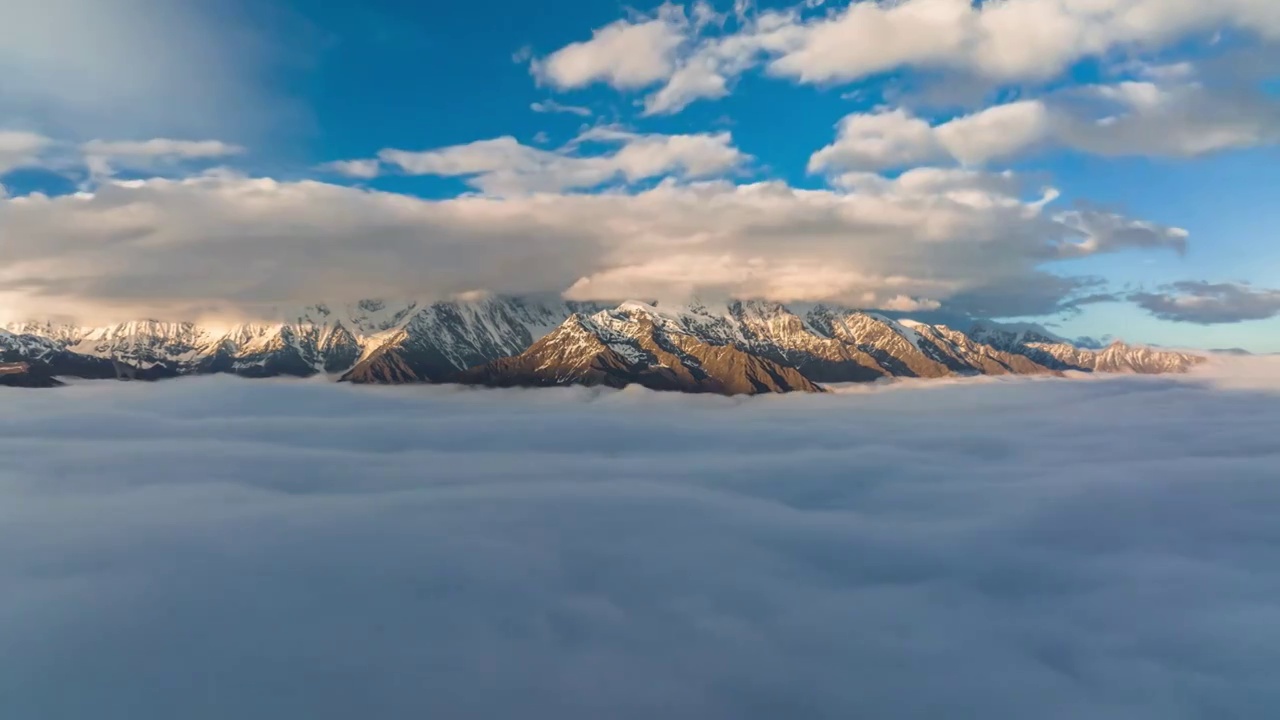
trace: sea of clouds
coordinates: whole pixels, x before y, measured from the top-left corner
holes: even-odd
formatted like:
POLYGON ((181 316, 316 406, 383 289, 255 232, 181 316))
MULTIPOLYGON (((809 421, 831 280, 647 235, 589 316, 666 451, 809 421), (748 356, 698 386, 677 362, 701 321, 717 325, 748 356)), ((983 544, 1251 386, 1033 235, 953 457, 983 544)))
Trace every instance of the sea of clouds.
POLYGON ((199 378, 153 384, 84 383, 57 390, 0 390, 0 718, 50 720, 326 720, 426 718, 862 718, 1103 719, 1270 718, 1280 713, 1280 361, 1224 358, 1197 376, 907 383, 817 395, 739 399, 583 389, 507 391, 438 387, 368 388, 323 383, 199 378))

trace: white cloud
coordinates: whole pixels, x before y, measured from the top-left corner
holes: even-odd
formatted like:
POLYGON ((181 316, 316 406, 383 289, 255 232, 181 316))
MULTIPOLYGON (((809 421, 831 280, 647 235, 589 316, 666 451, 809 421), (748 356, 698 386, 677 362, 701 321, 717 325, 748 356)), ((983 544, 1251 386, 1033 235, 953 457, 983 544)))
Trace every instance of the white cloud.
POLYGON ((812 155, 808 168, 813 172, 899 168, 950 160, 976 166, 1006 160, 1052 146, 1109 156, 1130 155, 1192 157, 1223 150, 1280 143, 1280 103, 1258 93, 1215 91, 1195 82, 1164 85, 1142 81, 1129 81, 1110 85, 1094 85, 1066 89, 1043 97, 998 105, 933 126, 904 108, 848 115, 839 123, 836 141, 812 155))
POLYGON ((723 718, 866 717, 921 720, 951 706, 985 718, 1096 718, 1249 717, 1272 702, 1280 666, 1280 565, 1275 522, 1279 368, 1254 360, 1223 366, 1231 381, 1165 378, 905 384, 843 396, 736 399, 583 390, 463 391, 446 388, 353 388, 320 383, 197 378, 153 385, 87 384, 54 391, 0 391, 0 586, 0 684, 6 714, 15 717, 157 717, 337 720, 366 712, 369 698, 389 717, 723 718))
POLYGON ((335 161, 320 165, 321 169, 333 172, 350 177, 362 179, 374 179, 381 173, 381 165, 379 159, 357 159, 353 160, 335 161))
MULTIPOLYGON (((892 180, 846 174, 839 190, 799 190, 778 182, 737 186, 728 182, 662 183, 650 190, 585 194, 520 194, 504 198, 475 196, 435 201, 311 181, 287 182, 215 174, 185 180, 107 181, 90 193, 59 197, 28 196, 0 200, 0 306, 19 316, 66 314, 103 320, 162 314, 167 319, 206 315, 214 309, 251 314, 264 306, 394 296, 441 296, 478 289, 510 293, 567 291, 574 297, 613 300, 629 297, 678 299, 692 294, 843 302, 858 306, 886 306, 900 296, 944 303, 956 310, 981 308, 986 315, 1026 315, 1053 312, 1082 287, 1080 279, 1051 275, 1044 267, 1056 261, 1125 249, 1183 250, 1185 232, 1095 211, 1050 212, 1051 189, 1028 195, 1016 175, 921 169, 892 180)), ((624 149, 612 156, 611 167, 639 177, 650 174, 656 158, 647 149, 630 158, 624 149)), ((445 169, 475 171, 485 157, 435 159, 445 169)))
POLYGON ((17 168, 38 164, 41 153, 53 144, 52 140, 36 133, 21 131, 8 131, 0 130, 0 175, 17 168))
POLYGON ((1204 325, 1227 324, 1280 317, 1280 290, 1257 288, 1247 284, 1231 283, 1212 283, 1197 281, 1183 281, 1163 288, 1158 292, 1141 292, 1130 295, 1129 299, 1158 318, 1178 322, 1186 322, 1204 325))
POLYGON ((676 64, 660 89, 644 98, 645 115, 675 114, 699 99, 718 99, 729 94, 732 81, 759 62, 769 52, 778 52, 794 46, 802 34, 795 24, 797 15, 791 11, 765 11, 740 22, 741 28, 735 33, 696 41, 691 37, 684 47, 688 49, 676 64))
POLYGON ((837 141, 813 154, 809 162, 809 170, 814 173, 834 169, 908 167, 931 162, 938 158, 941 150, 934 128, 926 121, 916 117, 903 107, 871 113, 856 113, 848 115, 839 122, 837 141))
POLYGON ((1036 147, 1052 134, 1055 119, 1043 103, 1034 99, 993 107, 934 126, 903 108, 847 115, 839 124, 837 138, 832 144, 814 153, 809 162, 810 172, 898 168, 949 160, 975 165, 1006 159, 1036 147))
POLYGON ((932 311, 941 308, 941 304, 937 301, 910 297, 899 295, 882 301, 878 303, 880 309, 898 312, 913 312, 932 311))
POLYGON ((644 103, 645 115, 659 115, 675 113, 697 99, 716 99, 729 95, 728 80, 720 71, 718 65, 712 58, 705 56, 697 56, 674 72, 661 89, 646 98, 644 103))
POLYGON ((114 141, 92 140, 80 145, 83 161, 93 176, 98 179, 114 174, 115 170, 122 167, 139 170, 155 170, 164 165, 187 161, 216 159, 243 153, 245 149, 239 146, 215 140, 194 141, 157 138, 144 141, 114 141))
POLYGON ((577 106, 562 104, 554 100, 548 100, 532 103, 530 109, 538 113, 563 113, 577 115, 581 117, 590 117, 593 113, 591 109, 587 107, 577 106))
POLYGON ((489 140, 482 140, 432 151, 416 152, 392 149, 385 149, 380 152, 380 159, 389 164, 395 165, 412 174, 454 176, 496 172, 523 165, 536 165, 542 151, 523 145, 513 137, 506 136, 489 140))
POLYGON ((726 174, 745 164, 750 158, 734 147, 729 133, 682 135, 640 134, 608 128, 594 128, 585 131, 566 147, 554 151, 528 146, 509 136, 423 152, 388 149, 380 153, 381 160, 413 174, 467 177, 468 183, 489 194, 510 195, 531 192, 554 192, 570 189, 588 189, 619 182, 630 183, 662 177, 704 178, 726 174), (580 152, 584 143, 606 143, 614 149, 603 154, 588 155, 580 152))
POLYGON ((81 149, 87 155, 100 156, 111 159, 164 158, 181 158, 186 159, 215 158, 242 153, 245 148, 215 140, 192 141, 159 138, 143 141, 114 141, 92 140, 82 145, 81 149))
POLYGON ((851 80, 886 71, 907 64, 944 63, 953 59, 964 50, 967 39, 965 26, 973 10, 968 0, 906 0, 902 2, 860 2, 851 4, 844 12, 807 23, 799 22, 803 30, 800 42, 772 62, 769 69, 774 73, 794 77, 803 82, 828 82, 834 80, 851 80))
POLYGON ((771 71, 807 82, 848 81, 903 67, 962 70, 998 81, 1043 80, 1057 76, 1081 58, 1102 55, 1115 48, 1128 47, 1138 51, 1153 51, 1193 34, 1228 28, 1256 32, 1269 39, 1280 39, 1280 14, 1270 0, 1228 0, 1208 4, 1193 0, 1068 0, 1064 2, 1017 0, 976 5, 966 0, 902 0, 898 2, 859 2, 840 13, 804 22, 805 38, 795 49, 778 57, 770 66, 771 71))
POLYGON ((974 114, 952 120, 937 129, 937 139, 943 149, 954 158, 965 164, 983 164, 995 160, 1003 160, 1034 148, 1049 137, 1052 131, 1053 118, 1044 103, 1035 99, 996 106, 974 114))
POLYGON ((645 115, 660 115, 678 112, 696 100, 727 96, 731 80, 758 63, 765 52, 780 52, 795 45, 803 31, 795 23, 798 15, 792 11, 747 12, 747 5, 735 5, 738 31, 723 33, 730 16, 716 13, 708 5, 698 2, 688 14, 682 6, 664 4, 653 17, 642 18, 637 22, 619 21, 596 31, 591 41, 574 43, 533 64, 534 74, 556 87, 573 90, 599 81, 620 90, 641 90, 660 83, 662 87, 644 98, 645 115))
POLYGON ((555 75, 559 87, 580 87, 591 82, 605 82, 620 90, 637 90, 661 82, 664 86, 644 100, 647 114, 675 113, 696 100, 724 97, 737 76, 764 63, 770 74, 813 84, 849 82, 904 68, 997 84, 1047 81, 1060 76, 1079 60, 1124 52, 1136 57, 1148 56, 1181 40, 1217 30, 1233 29, 1271 41, 1280 40, 1280 11, 1272 0, 1224 0, 1210 3, 1197 0, 1009 0, 977 4, 967 0, 863 0, 839 10, 814 12, 815 3, 797 3, 793 9, 747 13, 747 5, 736 6, 736 26, 726 31, 723 24, 691 23, 679 6, 665 6, 660 16, 636 25, 624 20, 597 31, 593 40, 568 46, 550 58, 564 58, 566 68, 555 75), (630 50, 622 50, 626 37, 630 50))
POLYGON ((532 70, 539 79, 561 89, 574 89, 601 82, 623 89, 641 88, 670 77, 678 50, 691 26, 682 8, 664 5, 655 16, 637 21, 621 20, 594 31, 591 40, 573 43, 532 64, 532 70))

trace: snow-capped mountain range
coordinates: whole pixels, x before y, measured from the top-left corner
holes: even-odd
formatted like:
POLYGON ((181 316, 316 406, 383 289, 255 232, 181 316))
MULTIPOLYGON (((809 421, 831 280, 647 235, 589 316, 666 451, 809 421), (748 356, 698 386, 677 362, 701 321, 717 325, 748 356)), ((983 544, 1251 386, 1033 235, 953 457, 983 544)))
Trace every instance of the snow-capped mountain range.
POLYGON ((632 383, 658 389, 731 394, 821 390, 823 384, 870 381, 887 377, 940 377, 956 375, 1050 374, 1068 371, 1148 373, 1183 372, 1204 360, 1199 356, 1116 343, 1100 349, 1079 346, 1036 327, 980 323, 965 331, 825 305, 792 306, 756 301, 668 306, 633 301, 614 305, 497 296, 444 302, 364 300, 353 304, 314 305, 290 314, 283 321, 218 328, 190 323, 139 321, 101 328, 41 322, 14 323, 0 330, 0 362, 26 368, 0 374, 10 384, 42 384, 55 377, 157 379, 197 374, 229 373, 250 377, 322 375, 353 383, 464 383, 502 386, 584 384, 620 387, 632 383))

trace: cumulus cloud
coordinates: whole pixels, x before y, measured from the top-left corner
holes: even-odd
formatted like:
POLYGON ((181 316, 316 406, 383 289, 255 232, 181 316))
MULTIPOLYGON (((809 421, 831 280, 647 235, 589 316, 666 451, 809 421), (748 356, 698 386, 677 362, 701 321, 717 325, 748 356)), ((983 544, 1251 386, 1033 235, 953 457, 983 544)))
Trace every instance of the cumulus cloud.
POLYGON ((838 136, 835 142, 813 154, 809 162, 810 172, 816 172, 837 169, 874 169, 911 166, 931 162, 937 158, 940 150, 934 128, 926 121, 916 117, 905 108, 894 108, 872 113, 853 113, 844 117, 838 125, 838 136))
POLYGON ((619 182, 628 184, 648 179, 672 176, 693 179, 723 175, 743 165, 750 157, 733 146, 730 133, 670 135, 640 134, 608 127, 596 127, 583 132, 568 145, 553 151, 528 146, 509 136, 422 152, 387 149, 380 153, 381 160, 412 174, 466 177, 469 184, 489 194, 500 195, 594 188, 619 182), (593 154, 580 152, 586 143, 606 144, 614 149, 610 152, 593 154))
POLYGON ((1197 82, 1163 84, 1147 81, 1127 81, 1121 83, 1070 88, 1047 96, 994 106, 934 125, 903 108, 849 114, 838 123, 836 141, 814 153, 809 162, 810 171, 881 170, 949 160, 973 166, 1007 160, 1049 147, 1062 147, 1107 156, 1135 155, 1190 157, 1225 150, 1280 142, 1280 102, 1253 91, 1212 90, 1197 82))
POLYGON ((938 144, 952 157, 965 164, 981 164, 996 160, 1007 159, 1043 142, 1050 133, 1053 120, 1044 102, 1028 100, 992 107, 977 113, 955 119, 936 129, 938 144))
POLYGON ((1051 263, 1125 249, 1182 250, 1186 232, 1086 208, 1051 210, 1053 190, 1028 193, 1016 174, 922 169, 891 180, 874 175, 844 176, 841 190, 799 190, 778 182, 735 185, 728 182, 668 183, 635 192, 463 197, 433 200, 311 181, 285 182, 220 173, 180 180, 111 181, 87 193, 61 197, 23 196, 0 200, 0 295, 7 312, 23 317, 57 312, 120 320, 140 315, 182 319, 220 307, 248 313, 261 306, 393 296, 442 296, 474 290, 519 293, 567 291, 574 298, 609 300, 634 297, 680 300, 692 295, 842 302, 876 308, 902 297, 949 303, 964 311, 964 297, 1003 298, 986 315, 1055 313, 1082 286, 1048 271, 1051 263))
POLYGON ((966 45, 966 25, 975 10, 964 0, 907 0, 903 2, 867 2, 850 4, 843 12, 806 22, 798 21, 801 31, 794 46, 773 60, 770 66, 772 72, 797 78, 804 82, 823 82, 855 79, 883 72, 904 65, 927 64, 943 64, 958 57, 966 45))
POLYGON ((1256 288, 1248 284, 1230 283, 1212 283, 1200 281, 1183 281, 1165 287, 1159 292, 1141 292, 1130 295, 1129 299, 1157 317, 1166 320, 1207 325, 1236 323, 1254 320, 1263 320, 1280 316, 1280 290, 1256 288))
POLYGON ((967 0, 866 0, 833 10, 821 9, 822 3, 797 3, 791 8, 750 13, 739 7, 734 24, 693 22, 680 6, 665 5, 659 15, 640 22, 620 21, 596 31, 594 39, 572 44, 550 56, 564 66, 548 76, 560 87, 580 87, 591 82, 605 82, 622 91, 663 85, 644 100, 648 114, 674 113, 697 100, 723 97, 736 77, 763 64, 772 75, 815 84, 850 82, 904 68, 997 84, 1042 82, 1058 77, 1078 61, 1122 51, 1135 56, 1152 55, 1184 39, 1229 29, 1270 42, 1280 40, 1280 14, 1272 0, 1226 0, 1209 4, 1195 0, 1097 0, 1065 2, 1034 0, 976 3, 967 0))
POLYGON ((644 106, 646 115, 660 115, 678 112, 696 99, 717 99, 729 94, 728 79, 721 73, 717 62, 709 56, 701 55, 690 61, 674 72, 662 88, 645 99, 644 106))
POLYGON ((964 0, 908 0, 853 3, 845 11, 806 22, 804 37, 797 47, 772 61, 771 71, 807 82, 850 81, 901 67, 959 69, 998 81, 1045 80, 1061 74, 1081 58, 1100 56, 1117 47, 1151 52, 1193 34, 1228 28, 1257 34, 1271 40, 1280 39, 1280 14, 1269 0, 1227 0, 1217 3, 1202 3, 1195 0, 1092 0, 1088 2, 1050 2, 1023 0, 977 4, 964 0))
POLYGON ((936 125, 931 124, 905 108, 883 109, 868 113, 851 113, 839 122, 835 141, 811 155, 808 167, 811 172, 836 172, 850 170, 881 170, 950 161, 976 165, 1009 158, 1032 149, 1052 135, 1055 119, 1040 100, 1027 100, 990 108, 936 125))
POLYGON ((539 79, 561 89, 580 88, 601 81, 622 89, 642 88, 669 77, 673 70, 677 52, 691 26, 682 7, 663 5, 654 17, 643 17, 636 20, 621 20, 594 31, 591 40, 575 42, 531 64, 532 71, 539 79))
POLYGON ((462 391, 445 388, 356 388, 317 383, 200 378, 153 385, 86 384, 55 391, 0 391, 0 585, 0 711, 11 717, 345 719, 371 711, 391 717, 725 718, 830 717, 937 718, 939 707, 962 707, 978 717, 1096 718, 1247 717, 1272 704, 1280 665, 1280 539, 1275 522, 1279 367, 1239 361, 1225 368, 1231 382, 1158 378, 906 384, 842 395, 741 400, 588 390, 462 391))
POLYGON ((621 90, 638 90, 662 85, 645 98, 644 109, 647 116, 675 113, 698 99, 718 98, 728 94, 730 81, 757 64, 766 52, 779 52, 795 45, 801 31, 795 24, 799 14, 793 11, 747 12, 747 5, 735 6, 735 31, 725 33, 731 15, 716 13, 709 4, 698 2, 688 10, 682 5, 664 4, 654 14, 616 22, 595 31, 591 40, 575 42, 531 64, 536 77, 561 90, 574 89, 600 82, 621 90))
POLYGON ((739 19, 739 31, 726 35, 701 39, 685 44, 688 50, 659 89, 645 97, 644 110, 647 115, 674 114, 700 99, 717 99, 728 95, 732 81, 756 64, 769 52, 777 52, 794 45, 799 36, 795 11, 774 10, 756 13, 739 19))

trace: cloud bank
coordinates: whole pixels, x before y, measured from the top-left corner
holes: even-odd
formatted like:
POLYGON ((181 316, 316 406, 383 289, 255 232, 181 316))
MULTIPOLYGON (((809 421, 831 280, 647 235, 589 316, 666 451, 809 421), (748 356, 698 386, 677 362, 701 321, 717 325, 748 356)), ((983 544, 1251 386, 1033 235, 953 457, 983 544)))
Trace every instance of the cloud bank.
POLYGON ((356 388, 320 383, 201 378, 155 385, 96 383, 49 391, 0 391, 0 670, 0 716, 125 719, 176 716, 192 720, 383 717, 735 718, 836 717, 935 718, 958 706, 977 717, 1114 718, 1267 717, 1280 700, 1280 531, 1276 524, 1280 366, 1258 359, 1220 366, 1221 377, 904 384, 837 395, 736 400, 630 392, 356 388))
MULTIPOLYGON (((431 297, 481 290, 516 294, 562 292, 575 299, 742 297, 782 301, 832 301, 867 308, 892 308, 906 298, 990 316, 1053 313, 1092 287, 1092 279, 1057 276, 1047 270, 1055 263, 1119 250, 1182 251, 1188 241, 1183 230, 1097 211, 1051 207, 1056 191, 1032 191, 1014 174, 919 168, 892 180, 873 175, 845 174, 833 190, 800 190, 781 183, 663 182, 652 188, 594 193, 519 193, 510 197, 468 196, 436 201, 312 181, 284 182, 217 172, 180 180, 107 181, 91 192, 55 197, 32 195, 0 200, 0 305, 17 318, 66 314, 100 322, 169 313, 166 319, 187 320, 217 312, 252 316, 270 307, 382 297, 431 297)), ((400 159, 423 172, 479 172, 484 183, 512 177, 560 182, 560 172, 576 176, 581 159, 505 144, 400 159), (538 162, 505 166, 507 149, 538 162)), ((628 151, 650 140, 628 136, 621 148, 586 170, 645 177, 677 162, 693 175, 739 156, 731 147, 707 155, 702 144, 663 141, 670 154, 628 151)))

